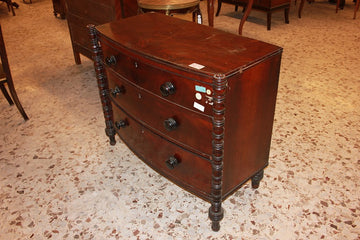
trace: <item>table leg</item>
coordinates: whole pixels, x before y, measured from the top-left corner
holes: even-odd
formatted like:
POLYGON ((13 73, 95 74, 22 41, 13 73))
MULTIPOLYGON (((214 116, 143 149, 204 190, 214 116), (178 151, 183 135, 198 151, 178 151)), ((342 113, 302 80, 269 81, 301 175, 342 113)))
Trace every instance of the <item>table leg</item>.
POLYGON ((301 18, 301 15, 302 11, 305 1, 306 0, 301 0, 300 6, 298 12, 298 17, 301 18))
POLYGON ((207 4, 208 20, 209 26, 212 27, 214 26, 214 0, 207 0, 207 4))
POLYGON ((357 0, 356 5, 354 10, 354 14, 353 19, 357 18, 356 17, 356 12, 357 12, 359 8, 359 4, 360 0, 357 0))

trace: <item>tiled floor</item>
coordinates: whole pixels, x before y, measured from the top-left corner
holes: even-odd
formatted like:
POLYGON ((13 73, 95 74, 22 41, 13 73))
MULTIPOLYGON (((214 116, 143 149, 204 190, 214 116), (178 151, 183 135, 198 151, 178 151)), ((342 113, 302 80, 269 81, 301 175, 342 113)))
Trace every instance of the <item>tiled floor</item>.
MULTIPOLYGON (((284 24, 283 12, 273 13, 272 31, 266 31, 265 14, 254 10, 243 29, 243 35, 275 44, 284 48, 269 167, 265 171, 265 176, 258 190, 252 190, 248 183, 224 202, 225 214, 219 233, 212 233, 207 215, 209 204, 191 195, 160 176, 145 165, 119 140, 117 146, 110 146, 104 132, 104 123, 91 60, 82 58, 84 64, 77 66, 74 62, 66 21, 55 18, 52 13, 52 5, 50 0, 34 0, 32 4, 24 4, 20 1, 15 17, 8 13, 5 5, 0 3, 0 17, 16 89, 30 120, 25 123, 15 108, 8 105, 4 97, 0 97, 0 240, 29 239, 247 239, 360 239, 360 71, 359 67, 360 39, 360 18, 353 20, 353 1, 347 1, 344 9, 335 15, 335 6, 323 1, 305 5, 302 19, 297 18, 297 5, 292 5, 290 12, 290 24, 284 24)), ((220 16, 215 19, 215 27, 236 34, 239 21, 231 5, 224 5, 220 16)))

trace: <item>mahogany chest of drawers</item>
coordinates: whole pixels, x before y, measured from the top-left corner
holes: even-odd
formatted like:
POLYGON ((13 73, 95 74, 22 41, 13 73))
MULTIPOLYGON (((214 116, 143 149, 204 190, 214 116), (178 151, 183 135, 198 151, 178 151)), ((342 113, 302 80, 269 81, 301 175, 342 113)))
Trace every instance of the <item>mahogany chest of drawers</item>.
POLYGON ((108 136, 111 144, 115 144, 115 134, 119 135, 123 142, 142 160, 162 175, 193 194, 211 203, 209 214, 214 232, 220 229, 219 223, 223 216, 222 201, 250 179, 254 188, 258 187, 268 161, 282 50, 281 48, 270 44, 228 33, 205 26, 155 13, 148 13, 95 27, 89 26, 94 56, 94 63, 108 136))

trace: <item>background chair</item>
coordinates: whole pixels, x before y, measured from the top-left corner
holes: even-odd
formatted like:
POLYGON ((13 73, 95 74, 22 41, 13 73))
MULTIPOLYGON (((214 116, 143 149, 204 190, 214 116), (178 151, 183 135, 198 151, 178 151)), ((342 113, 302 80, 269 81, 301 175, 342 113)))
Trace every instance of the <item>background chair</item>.
MULTIPOLYGON (((263 0, 261 1, 253 1, 252 5, 252 9, 266 12, 267 16, 267 30, 271 30, 271 20, 272 12, 284 9, 284 13, 285 23, 288 24, 289 22, 289 18, 290 0, 263 0)), ((219 15, 222 3, 226 3, 235 5, 235 11, 239 10, 238 9, 238 6, 242 6, 246 9, 249 4, 250 6, 250 1, 248 0, 218 0, 218 8, 216 14, 217 17, 219 15)), ((244 17, 246 12, 247 11, 244 11, 244 17)))
POLYGON ((29 119, 22 106, 19 100, 16 92, 14 86, 7 57, 5 45, 2 32, 1 25, 0 23, 0 53, 1 57, 0 74, 0 88, 5 97, 10 105, 11 105, 15 104, 25 120, 29 119), (10 96, 8 93, 5 87, 5 83, 7 83, 10 92, 10 96))
POLYGON ((360 0, 357 0, 356 3, 354 11, 354 14, 353 19, 357 18, 356 17, 356 12, 358 11, 359 7, 360 0))
MULTIPOLYGON (((356 0, 356 3, 354 11, 353 19, 357 18, 356 17, 356 12, 358 11, 359 7, 360 0, 356 0)), ((340 4, 340 0, 337 0, 336 8, 336 12, 337 14, 340 4)))
POLYGON ((18 7, 19 6, 15 3, 14 3, 10 0, 0 0, 1 1, 6 3, 7 5, 8 11, 10 12, 11 10, 14 17, 16 15, 14 10, 14 6, 16 6, 17 9, 18 7))

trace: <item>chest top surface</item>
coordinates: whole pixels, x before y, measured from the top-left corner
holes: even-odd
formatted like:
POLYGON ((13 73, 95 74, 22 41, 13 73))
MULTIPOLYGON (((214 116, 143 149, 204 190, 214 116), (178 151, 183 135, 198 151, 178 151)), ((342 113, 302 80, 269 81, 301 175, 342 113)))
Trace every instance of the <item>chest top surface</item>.
POLYGON ((255 64, 269 56, 281 52, 282 48, 271 44, 229 33, 206 26, 156 13, 147 13, 109 23, 96 27, 101 37, 105 37, 115 44, 141 55, 150 58, 191 71, 212 76, 218 73, 228 75, 255 64))

